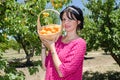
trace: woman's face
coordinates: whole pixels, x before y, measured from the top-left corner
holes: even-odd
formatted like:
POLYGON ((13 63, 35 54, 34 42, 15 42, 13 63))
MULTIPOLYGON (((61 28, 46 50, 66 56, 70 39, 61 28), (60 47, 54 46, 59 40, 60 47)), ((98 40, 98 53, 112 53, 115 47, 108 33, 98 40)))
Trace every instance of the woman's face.
MULTIPOLYGON (((67 32, 76 31, 77 27, 77 25, 81 22, 76 19, 74 20, 69 19, 66 14, 67 13, 64 13, 62 19, 62 25, 65 29, 67 32)), ((69 13, 69 15, 70 15, 70 14, 69 13)), ((74 16, 74 18, 75 18, 75 17, 74 16)))

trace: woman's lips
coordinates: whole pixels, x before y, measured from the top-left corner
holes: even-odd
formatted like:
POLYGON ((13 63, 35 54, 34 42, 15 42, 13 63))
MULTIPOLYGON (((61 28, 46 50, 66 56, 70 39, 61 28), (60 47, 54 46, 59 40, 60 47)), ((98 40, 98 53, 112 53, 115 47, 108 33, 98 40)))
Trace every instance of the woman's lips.
POLYGON ((66 25, 65 28, 69 28, 71 26, 66 25))

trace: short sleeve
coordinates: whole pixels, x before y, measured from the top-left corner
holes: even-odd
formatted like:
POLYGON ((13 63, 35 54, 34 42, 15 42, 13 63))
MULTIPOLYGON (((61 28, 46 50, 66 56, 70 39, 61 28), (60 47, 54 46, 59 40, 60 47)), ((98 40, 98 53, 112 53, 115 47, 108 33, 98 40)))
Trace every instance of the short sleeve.
POLYGON ((80 67, 82 67, 84 58, 84 55, 86 51, 86 42, 84 41, 81 42, 80 40, 79 42, 74 44, 71 48, 70 52, 68 53, 66 54, 68 54, 65 58, 65 62, 64 62, 59 66, 59 70, 61 71, 63 77, 65 77, 73 73, 80 67))

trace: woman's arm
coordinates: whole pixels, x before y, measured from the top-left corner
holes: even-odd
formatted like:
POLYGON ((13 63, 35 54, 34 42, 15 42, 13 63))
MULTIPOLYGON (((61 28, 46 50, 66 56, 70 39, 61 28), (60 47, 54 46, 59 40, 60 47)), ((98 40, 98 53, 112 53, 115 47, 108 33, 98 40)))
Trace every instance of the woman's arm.
POLYGON ((42 67, 45 71, 46 69, 45 64, 46 52, 46 47, 42 44, 41 57, 42 63, 42 67))
MULTIPOLYGON (((62 75, 59 69, 60 64, 62 64, 62 63, 59 58, 56 51, 55 44, 54 40, 52 41, 47 40, 41 37, 41 39, 43 43, 51 52, 52 58, 56 69, 60 77, 62 77, 62 75)), ((45 54, 44 55, 44 50, 42 53, 43 58, 44 58, 45 54)), ((43 63, 44 65, 45 63, 45 59, 43 59, 43 63)))
POLYGON ((60 77, 63 77, 61 71, 60 73, 59 67, 62 63, 59 58, 56 51, 54 42, 53 44, 51 44, 50 48, 53 61, 56 69, 60 77))

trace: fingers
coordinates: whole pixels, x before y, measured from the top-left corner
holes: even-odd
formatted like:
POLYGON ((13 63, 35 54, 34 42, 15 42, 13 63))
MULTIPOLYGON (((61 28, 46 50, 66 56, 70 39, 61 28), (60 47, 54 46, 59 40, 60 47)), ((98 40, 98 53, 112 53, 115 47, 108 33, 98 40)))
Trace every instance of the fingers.
POLYGON ((48 44, 48 41, 45 39, 40 37, 41 40, 43 44, 48 44))
POLYGON ((59 35, 55 38, 54 42, 56 42, 58 40, 59 36, 59 35))

